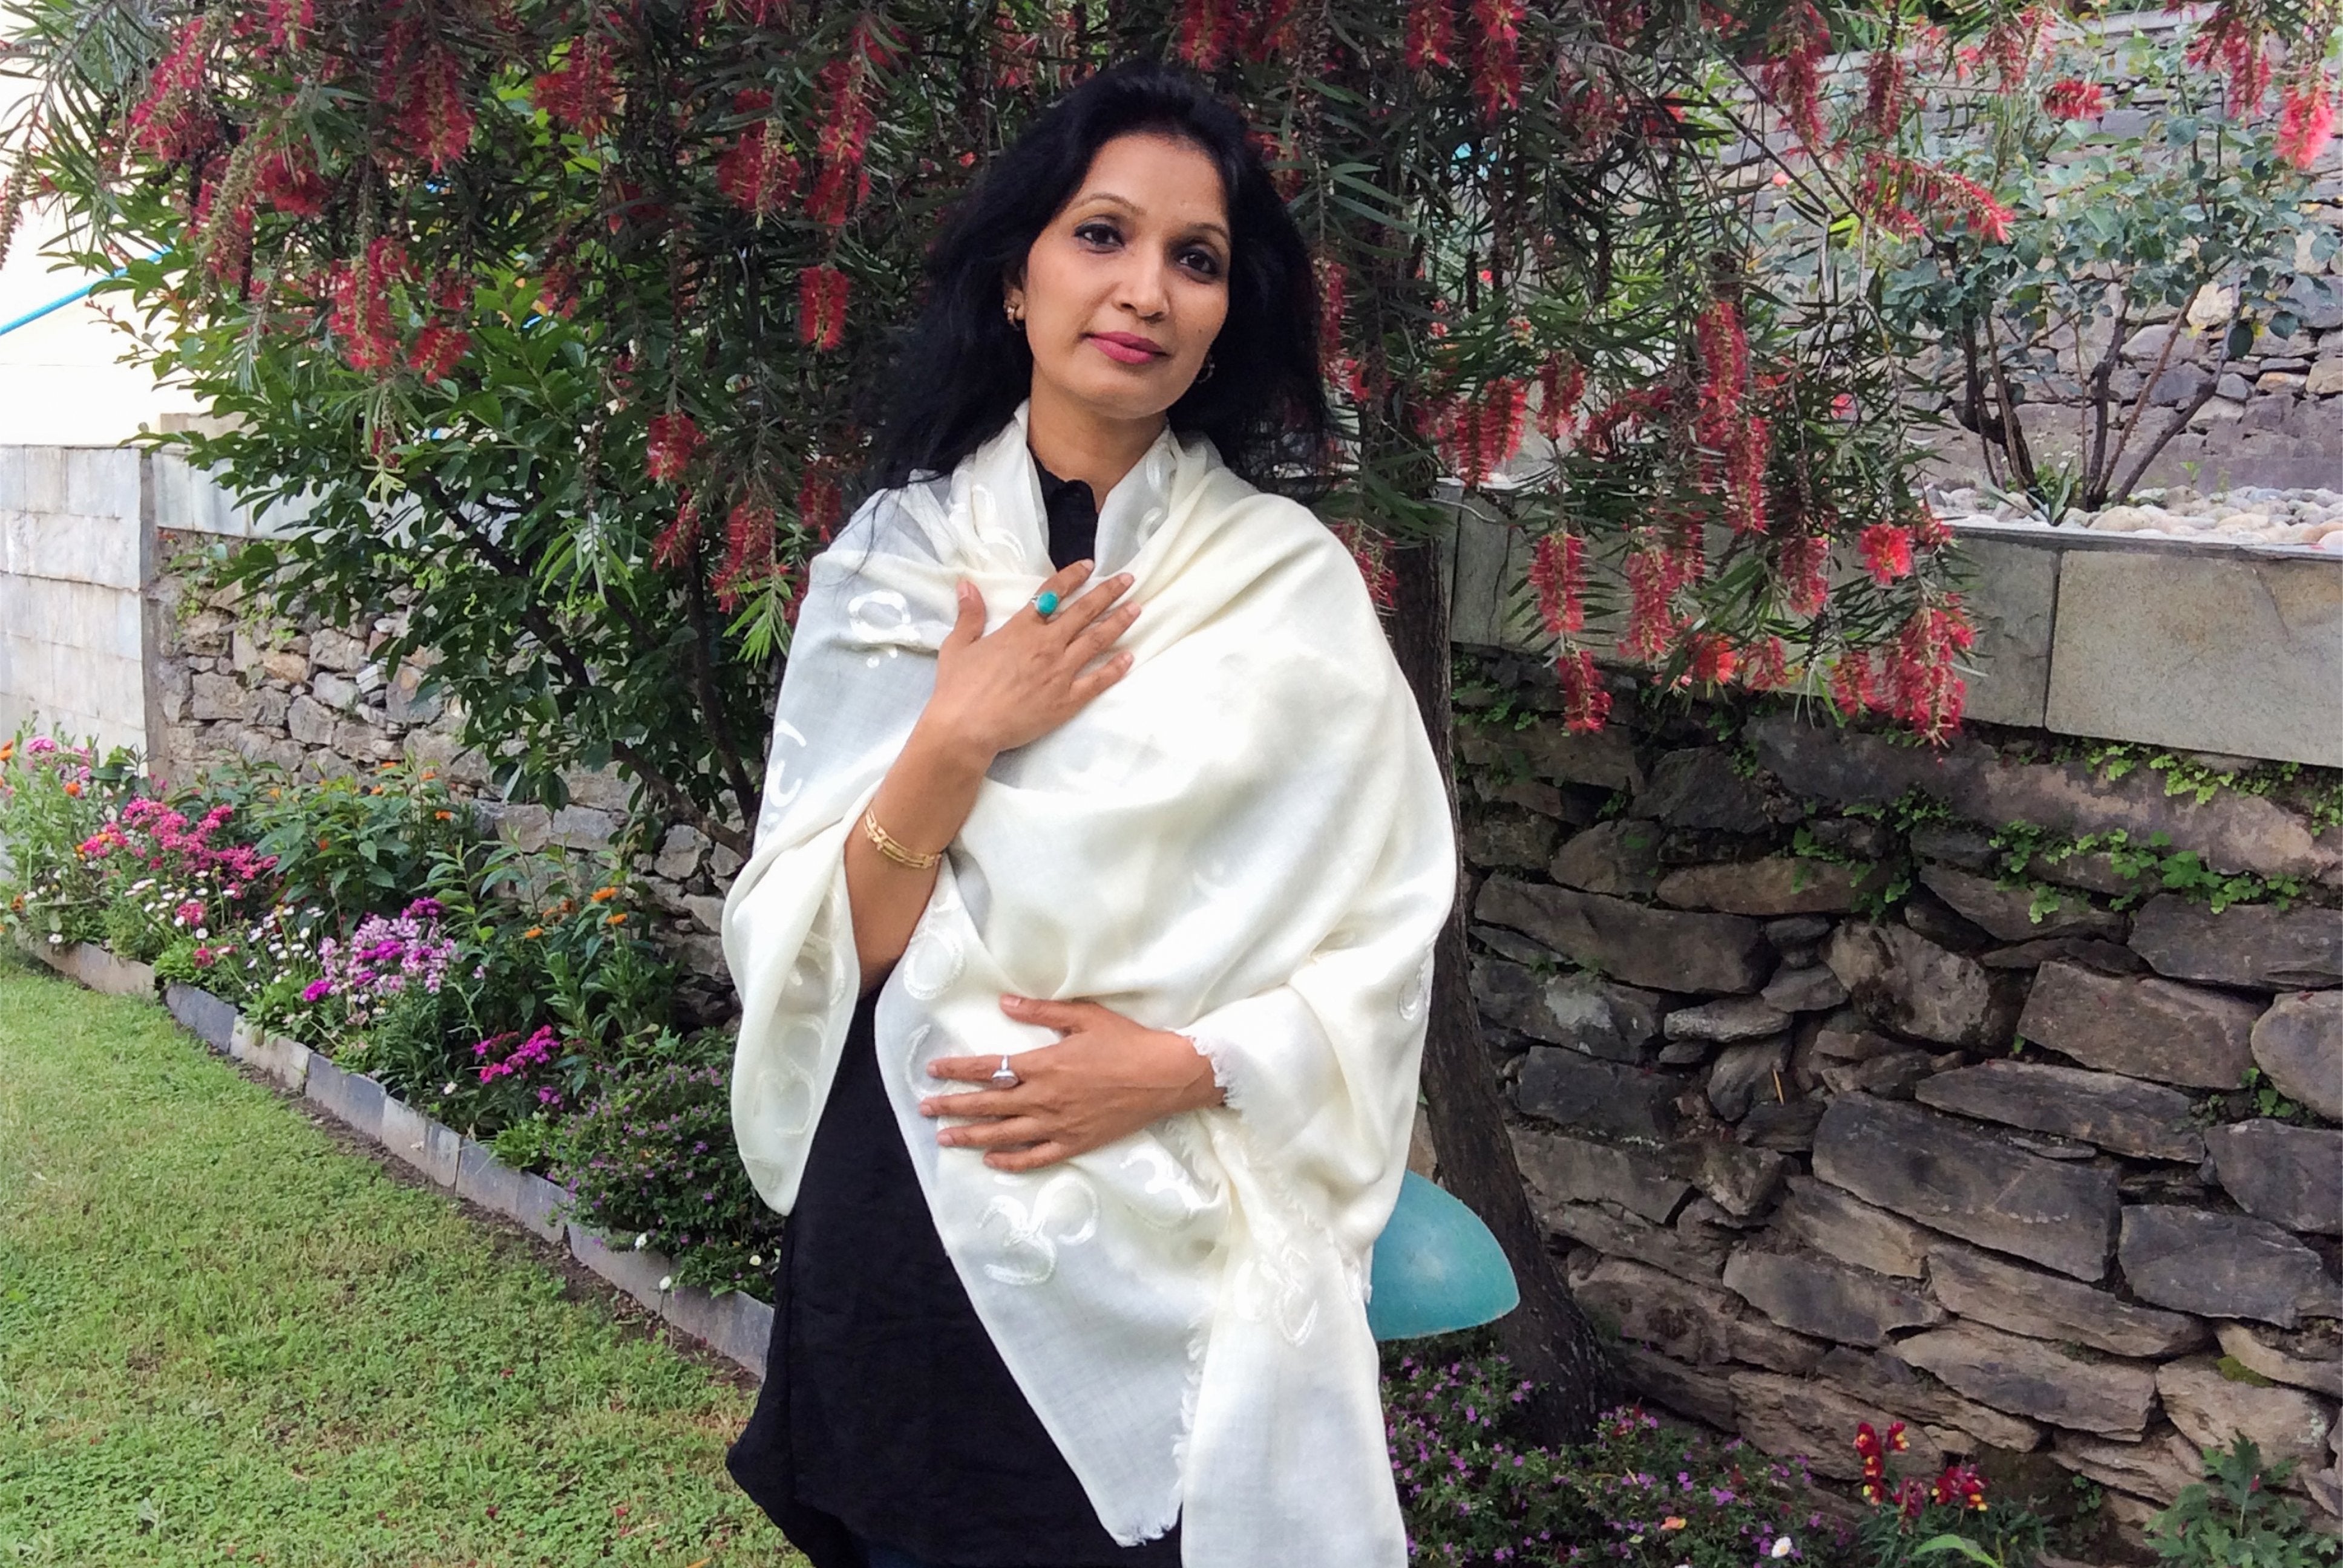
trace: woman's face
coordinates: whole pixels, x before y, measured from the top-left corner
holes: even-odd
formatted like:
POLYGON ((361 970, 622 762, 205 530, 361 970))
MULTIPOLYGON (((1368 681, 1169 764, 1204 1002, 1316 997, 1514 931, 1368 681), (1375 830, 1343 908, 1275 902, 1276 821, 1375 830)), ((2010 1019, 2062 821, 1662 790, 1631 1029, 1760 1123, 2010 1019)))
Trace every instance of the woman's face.
POLYGON ((1023 311, 1023 328, 1032 353, 1036 400, 1063 401, 1114 420, 1151 420, 1165 412, 1194 382, 1227 316, 1231 239, 1226 201, 1214 163, 1191 144, 1161 135, 1134 133, 1101 145, 1074 196, 1033 241, 1021 278, 1008 286, 1008 304, 1023 311))

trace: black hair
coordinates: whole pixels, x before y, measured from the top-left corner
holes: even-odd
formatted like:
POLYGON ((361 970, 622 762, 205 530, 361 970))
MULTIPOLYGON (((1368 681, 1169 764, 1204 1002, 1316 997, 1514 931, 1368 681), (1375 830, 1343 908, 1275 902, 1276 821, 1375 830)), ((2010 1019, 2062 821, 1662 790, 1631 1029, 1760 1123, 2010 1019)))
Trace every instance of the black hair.
POLYGON ((1319 370, 1318 295, 1308 249, 1235 111, 1200 79, 1169 65, 1141 59, 1106 70, 1082 83, 1041 115, 1012 145, 991 160, 926 256, 924 307, 901 340, 870 477, 877 488, 902 485, 923 472, 946 473, 1001 428, 1030 392, 1032 358, 1023 334, 1003 314, 1003 282, 1020 273, 1034 240, 1074 196, 1101 146, 1120 135, 1153 132, 1192 144, 1218 168, 1231 224, 1228 316, 1212 348, 1212 373, 1192 386, 1167 413, 1175 432, 1208 436, 1229 466, 1255 484, 1290 488, 1297 469, 1314 477, 1323 468, 1332 425, 1319 370))

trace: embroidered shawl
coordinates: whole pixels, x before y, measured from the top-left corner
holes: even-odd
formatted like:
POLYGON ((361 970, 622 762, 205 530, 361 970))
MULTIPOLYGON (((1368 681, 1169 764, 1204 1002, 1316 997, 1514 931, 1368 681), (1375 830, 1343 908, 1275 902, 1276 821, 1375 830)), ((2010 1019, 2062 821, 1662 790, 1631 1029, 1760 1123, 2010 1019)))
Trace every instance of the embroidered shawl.
MULTIPOLYGON (((1133 666, 1064 726, 995 760, 876 1009, 876 1047, 895 1113, 941 1238, 980 1318, 1111 1535, 1128 1545, 1181 1525, 1189 1568, 1401 1568, 1406 1554, 1364 1306, 1370 1249, 1393 1207, 1413 1122, 1435 939, 1458 880, 1445 790, 1419 716, 1351 556, 1307 508, 1245 484, 1204 440, 1165 433, 1101 507, 1094 581, 1128 568, 1144 611, 1121 639, 1133 666), (1020 1052, 1059 1038, 1000 1010, 1001 993, 1098 1001, 1149 1027, 1181 1030, 1210 1056, 1226 1106, 1169 1117, 1103 1148, 1028 1174, 992 1171, 974 1150, 940 1148, 917 1102, 944 1086, 924 1070, 939 1056, 1020 1052)), ((981 588, 990 630, 1026 604, 1051 567, 1023 410, 953 472, 876 495, 812 563, 779 697, 754 849, 726 900, 723 946, 744 1007, 730 1097, 742 1162, 764 1201, 788 1213, 860 990, 842 849, 928 698, 961 576, 981 588)))

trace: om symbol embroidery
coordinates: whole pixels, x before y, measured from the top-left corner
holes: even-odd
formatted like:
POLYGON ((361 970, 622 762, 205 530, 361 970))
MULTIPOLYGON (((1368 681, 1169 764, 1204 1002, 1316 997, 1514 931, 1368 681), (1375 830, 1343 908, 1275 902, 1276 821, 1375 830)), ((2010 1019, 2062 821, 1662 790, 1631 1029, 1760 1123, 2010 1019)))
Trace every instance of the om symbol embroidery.
POLYGON ((980 1228, 990 1228, 996 1219, 1007 1228, 1001 1248, 1003 1261, 984 1263, 987 1276, 1004 1284, 1034 1285, 1047 1282, 1055 1272, 1059 1248, 1089 1242, 1096 1231, 1100 1205, 1088 1179, 1066 1171, 1041 1183, 1030 1206, 1007 1194, 994 1197, 980 1217, 980 1228))

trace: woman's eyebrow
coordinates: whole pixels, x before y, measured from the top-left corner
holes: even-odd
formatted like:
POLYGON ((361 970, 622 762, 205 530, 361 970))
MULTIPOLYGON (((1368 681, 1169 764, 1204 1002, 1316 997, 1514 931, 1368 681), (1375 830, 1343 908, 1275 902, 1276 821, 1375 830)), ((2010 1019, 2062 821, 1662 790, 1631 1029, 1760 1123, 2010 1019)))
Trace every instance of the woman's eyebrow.
MULTIPOLYGON (((1076 206, 1096 203, 1111 205, 1136 216, 1144 216, 1144 208, 1127 198, 1108 191, 1083 192, 1071 205, 1076 206)), ((1212 236, 1226 245, 1230 243, 1229 232, 1222 224, 1210 219, 1189 226, 1190 232, 1212 236)))

